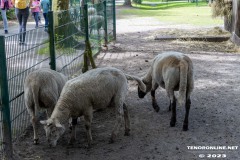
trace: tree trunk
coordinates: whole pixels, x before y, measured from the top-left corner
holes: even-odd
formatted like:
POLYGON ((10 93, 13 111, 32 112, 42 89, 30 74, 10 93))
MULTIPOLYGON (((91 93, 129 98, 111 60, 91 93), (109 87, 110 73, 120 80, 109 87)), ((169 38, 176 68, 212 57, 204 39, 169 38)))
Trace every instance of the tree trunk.
POLYGON ((69 8, 69 0, 52 0, 52 9, 53 11, 68 10, 69 8))

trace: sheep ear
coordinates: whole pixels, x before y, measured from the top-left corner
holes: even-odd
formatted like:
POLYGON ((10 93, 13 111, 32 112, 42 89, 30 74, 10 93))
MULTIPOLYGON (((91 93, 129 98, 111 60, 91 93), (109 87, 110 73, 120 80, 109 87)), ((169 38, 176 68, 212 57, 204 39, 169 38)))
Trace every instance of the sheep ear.
POLYGON ((55 124, 57 128, 62 128, 63 126, 58 122, 55 124))
POLYGON ((40 123, 44 125, 48 124, 47 123, 47 120, 41 120, 40 123))
POLYGON ((52 125, 53 121, 52 119, 50 119, 46 120, 40 121, 41 124, 49 126, 52 125))

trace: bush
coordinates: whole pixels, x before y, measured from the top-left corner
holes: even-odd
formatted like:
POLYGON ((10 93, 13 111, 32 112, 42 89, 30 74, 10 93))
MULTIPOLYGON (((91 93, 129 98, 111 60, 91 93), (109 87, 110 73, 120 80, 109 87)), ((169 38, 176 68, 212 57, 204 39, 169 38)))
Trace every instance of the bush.
MULTIPOLYGON (((11 9, 7 11, 7 16, 8 20, 11 20, 16 19, 15 12, 14 8, 11 9)), ((2 16, 0 16, 0 20, 2 21, 2 16)))
POLYGON ((138 4, 142 4, 142 0, 133 0, 134 3, 138 4))

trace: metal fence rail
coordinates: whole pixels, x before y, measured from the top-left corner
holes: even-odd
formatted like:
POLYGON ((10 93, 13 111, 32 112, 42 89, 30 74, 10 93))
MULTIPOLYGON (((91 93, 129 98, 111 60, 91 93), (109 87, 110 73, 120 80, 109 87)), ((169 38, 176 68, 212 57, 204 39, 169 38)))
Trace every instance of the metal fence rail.
POLYGON ((83 56, 86 41, 90 41, 92 50, 95 54, 99 52, 102 46, 111 41, 116 39, 115 16, 115 0, 109 0, 98 4, 90 5, 87 4, 83 7, 76 6, 66 11, 56 12, 49 11, 49 25, 48 32, 44 32, 45 27, 41 27, 31 30, 25 32, 26 37, 25 44, 19 44, 20 33, 18 34, 6 37, 0 35, 0 110, 1 108, 0 117, 0 159, 12 159, 12 141, 20 136, 30 124, 30 118, 25 107, 23 94, 24 92, 24 80, 29 73, 39 68, 47 67, 63 73, 70 78, 81 70, 83 56), (103 17, 104 24, 99 31, 91 26, 97 24, 88 24, 89 16, 85 14, 90 7, 96 8, 97 14, 103 17))

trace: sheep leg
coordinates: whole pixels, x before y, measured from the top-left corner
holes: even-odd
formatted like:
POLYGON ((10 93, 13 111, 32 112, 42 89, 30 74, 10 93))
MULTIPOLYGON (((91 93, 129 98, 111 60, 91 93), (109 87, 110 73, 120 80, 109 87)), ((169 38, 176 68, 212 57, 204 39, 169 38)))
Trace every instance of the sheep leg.
POLYGON ((186 102, 185 107, 186 111, 185 116, 183 127, 183 131, 187 131, 188 129, 188 120, 189 114, 191 103, 191 101, 189 97, 186 102))
POLYGON ((31 121, 33 126, 34 138, 34 144, 39 144, 39 143, 38 132, 37 134, 38 130, 37 123, 37 119, 34 113, 32 113, 32 117, 31 121))
POLYGON ((130 135, 129 131, 130 133, 130 123, 128 109, 127 105, 124 103, 123 104, 124 115, 125 127, 125 134, 123 135, 128 136, 130 135))
MULTIPOLYGON (((111 137, 109 143, 113 143, 115 141, 116 137, 117 134, 121 125, 122 120, 123 116, 123 103, 119 104, 121 105, 116 105, 119 106, 116 110, 116 120, 114 128, 112 132, 111 137)), ((120 103, 116 103, 114 104, 118 104, 120 103)))
POLYGON ((171 111, 171 102, 170 100, 169 107, 169 111, 171 111))
POLYGON ((172 127, 174 127, 176 123, 176 100, 175 96, 173 96, 173 100, 171 100, 172 115, 170 123, 171 128, 172 127))
POLYGON ((91 147, 92 139, 91 129, 92 117, 92 113, 91 113, 84 115, 85 125, 85 126, 87 133, 88 147, 90 148, 91 147))
POLYGON ((155 90, 151 90, 152 104, 152 105, 156 112, 159 112, 159 107, 156 101, 155 96, 155 90))
POLYGON ((90 27, 90 34, 92 34, 92 30, 93 30, 91 26, 90 27))
POLYGON ((77 118, 73 118, 72 116, 72 120, 71 125, 72 123, 71 128, 71 138, 70 136, 69 144, 73 144, 75 142, 76 138, 76 132, 77 118))
POLYGON ((47 118, 50 118, 51 116, 51 112, 52 114, 53 110, 52 108, 49 108, 46 110, 47 118))

